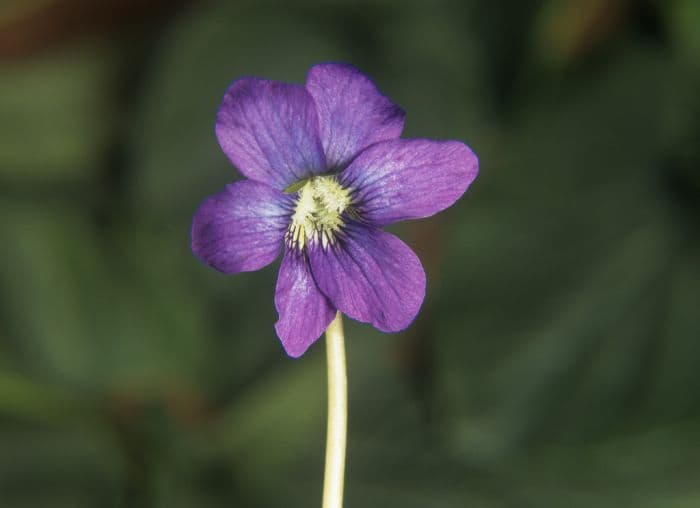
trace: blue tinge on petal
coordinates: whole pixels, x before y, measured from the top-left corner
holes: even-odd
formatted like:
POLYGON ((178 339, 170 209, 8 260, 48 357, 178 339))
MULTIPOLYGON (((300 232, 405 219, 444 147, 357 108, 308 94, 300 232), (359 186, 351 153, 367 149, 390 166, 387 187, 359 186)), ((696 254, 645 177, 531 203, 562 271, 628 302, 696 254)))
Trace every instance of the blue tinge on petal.
POLYGON ((466 190, 476 177, 478 170, 478 158, 464 143, 456 141, 435 141, 423 139, 399 139, 378 143, 364 150, 338 177, 342 185, 353 189, 353 199, 360 214, 369 222, 381 226, 404 220, 428 217, 452 205, 466 190))
POLYGON ((318 120, 314 100, 303 86, 252 78, 243 78, 234 82, 227 91, 218 112, 215 131, 221 148, 240 172, 249 178, 282 190, 298 180, 326 171, 326 162, 319 135, 318 120))
POLYGON ((392 332, 404 329, 414 320, 424 300, 426 283, 425 273, 417 256, 408 246, 395 236, 371 227, 355 223, 345 224, 343 233, 335 244, 326 248, 310 248, 308 253, 314 277, 319 287, 337 309, 352 318, 365 323, 370 323, 381 331, 392 332))
POLYGON ((240 181, 226 186, 224 190, 204 200, 194 216, 191 231, 191 247, 194 254, 205 263, 224 273, 230 274, 257 270, 273 262, 279 254, 285 232, 290 220, 293 205, 291 199, 285 194, 263 184, 251 181, 240 181))
POLYGON ((279 316, 275 328, 285 350, 290 357, 297 357, 303 355, 306 351, 323 333, 335 316, 336 310, 316 285, 305 252, 287 249, 284 254, 280 268, 275 293, 275 303, 279 316))
POLYGON ((309 72, 305 87, 314 98, 318 114, 321 138, 329 167, 334 168, 344 167, 359 152, 366 147, 379 141, 398 138, 402 132, 405 114, 403 110, 382 94, 371 80, 352 65, 339 63, 327 63, 313 66, 309 72))

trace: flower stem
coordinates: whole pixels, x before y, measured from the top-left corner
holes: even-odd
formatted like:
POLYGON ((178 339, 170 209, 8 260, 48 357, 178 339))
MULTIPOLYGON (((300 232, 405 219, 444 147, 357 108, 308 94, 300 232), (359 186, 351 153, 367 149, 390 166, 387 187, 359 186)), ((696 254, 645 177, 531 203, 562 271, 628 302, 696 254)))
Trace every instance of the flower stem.
POLYGON ((347 421, 347 378, 342 314, 338 312, 336 317, 327 328, 326 333, 327 364, 328 370, 328 413, 325 469, 322 508, 342 508, 343 498, 347 421))

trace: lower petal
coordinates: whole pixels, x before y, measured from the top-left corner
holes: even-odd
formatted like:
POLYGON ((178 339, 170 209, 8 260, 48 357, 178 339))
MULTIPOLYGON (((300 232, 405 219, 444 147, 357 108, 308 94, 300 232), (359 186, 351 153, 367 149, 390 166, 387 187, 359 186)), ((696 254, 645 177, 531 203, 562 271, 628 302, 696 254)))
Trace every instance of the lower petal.
POLYGON ((319 287, 337 309, 352 318, 362 322, 370 323, 381 331, 392 332, 404 329, 414 320, 424 300, 426 280, 424 271, 416 254, 398 238, 388 233, 358 224, 350 224, 345 227, 343 236, 333 245, 325 249, 319 247, 310 249, 309 255, 314 277, 319 287))
POLYGON ((275 303, 279 316, 275 328, 285 350, 289 356, 296 357, 303 355, 306 351, 323 333, 335 316, 336 310, 319 290, 313 277, 305 254, 296 251, 288 250, 284 255, 280 268, 275 293, 275 303))

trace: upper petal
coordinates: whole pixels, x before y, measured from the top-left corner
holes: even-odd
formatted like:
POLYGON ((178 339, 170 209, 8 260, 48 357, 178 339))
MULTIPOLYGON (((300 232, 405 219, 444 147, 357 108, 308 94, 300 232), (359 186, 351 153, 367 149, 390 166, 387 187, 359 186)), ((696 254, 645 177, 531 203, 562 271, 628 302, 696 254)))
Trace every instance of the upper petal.
POLYGON ((452 205, 466 190, 478 173, 478 158, 465 144, 455 141, 436 141, 421 139, 400 139, 378 143, 364 150, 339 176, 342 185, 353 189, 353 198, 364 217, 377 225, 384 225, 402 220, 428 217, 452 205))
POLYGON ((194 216, 191 231, 191 248, 195 255, 205 263, 222 272, 229 274, 260 269, 273 261, 279 253, 292 211, 292 203, 287 195, 263 184, 252 181, 240 181, 226 186, 223 191, 204 200, 194 216))
POLYGON ((321 138, 329 167, 343 167, 359 152, 366 147, 379 141, 398 138, 401 134, 404 122, 404 111, 379 92, 373 82, 352 65, 338 63, 318 64, 311 68, 307 78, 306 87, 315 101, 318 113, 321 138))
POLYGON ((320 336, 328 326, 336 314, 336 310, 319 290, 314 280, 305 254, 294 250, 286 250, 280 267, 275 294, 275 304, 280 318, 275 325, 277 333, 288 355, 295 357, 301 356, 320 336))
POLYGON ((327 168, 319 136, 317 115, 313 99, 303 86, 252 78, 243 78, 234 82, 226 93, 217 115, 215 131, 221 148, 235 166, 248 178, 262 182, 281 190, 298 180, 323 171, 327 168))
POLYGON ((402 330, 413 321, 424 299, 426 279, 424 271, 418 258, 409 247, 396 237, 388 233, 358 224, 347 224, 343 236, 326 249, 319 247, 309 249, 309 257, 314 277, 319 287, 337 309, 358 321, 370 323, 380 330, 390 332, 402 330))

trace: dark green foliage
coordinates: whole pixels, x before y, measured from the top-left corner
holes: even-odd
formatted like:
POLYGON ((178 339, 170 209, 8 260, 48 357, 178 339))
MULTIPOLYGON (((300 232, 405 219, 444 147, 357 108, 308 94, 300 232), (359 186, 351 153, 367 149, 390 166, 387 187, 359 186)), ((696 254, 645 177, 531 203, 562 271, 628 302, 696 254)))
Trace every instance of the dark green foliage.
POLYGON ((325 424, 325 359, 322 341, 299 361, 286 358, 273 332, 275 267, 229 278, 199 264, 189 251, 190 219, 199 202, 238 176, 218 148, 212 126, 220 98, 231 80, 245 74, 301 82, 312 62, 341 59, 358 65, 408 112, 406 136, 465 139, 481 158, 481 174, 465 198, 444 215, 395 228, 423 259, 428 275, 428 296, 418 321, 405 333, 389 336, 355 323, 347 324, 350 385, 350 421, 347 507, 516 508, 578 507, 693 508, 700 505, 700 317, 700 11, 693 0, 588 2, 575 0, 523 3, 512 0, 453 2, 305 2, 208 2, 185 7, 168 21, 74 39, 17 62, 0 62, 0 501, 2 507, 304 507, 320 505, 325 424))

